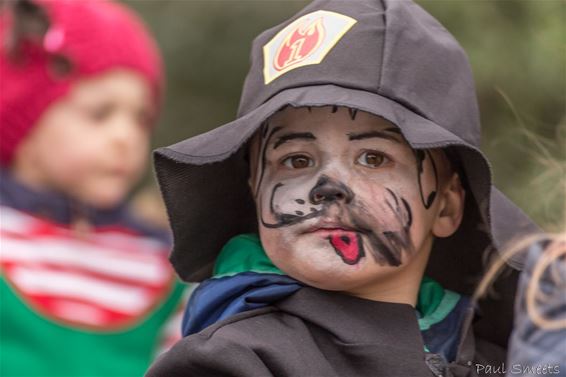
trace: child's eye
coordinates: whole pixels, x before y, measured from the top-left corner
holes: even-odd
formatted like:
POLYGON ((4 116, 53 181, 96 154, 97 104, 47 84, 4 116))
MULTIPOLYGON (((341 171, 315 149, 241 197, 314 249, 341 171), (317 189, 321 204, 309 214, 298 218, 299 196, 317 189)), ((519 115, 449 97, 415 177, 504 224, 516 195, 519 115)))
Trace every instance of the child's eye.
POLYGON ((295 155, 285 158, 282 162, 282 164, 287 167, 293 169, 301 169, 314 166, 314 161, 310 158, 308 156, 302 155, 295 155))
POLYGON ((373 151, 365 151, 358 157, 357 161, 360 165, 372 168, 378 167, 382 165, 387 161, 387 157, 380 153, 373 151))
POLYGON ((115 108, 111 105, 107 104, 104 105, 95 107, 89 110, 89 115, 93 121, 99 123, 99 122, 103 122, 109 118, 113 112, 115 108))

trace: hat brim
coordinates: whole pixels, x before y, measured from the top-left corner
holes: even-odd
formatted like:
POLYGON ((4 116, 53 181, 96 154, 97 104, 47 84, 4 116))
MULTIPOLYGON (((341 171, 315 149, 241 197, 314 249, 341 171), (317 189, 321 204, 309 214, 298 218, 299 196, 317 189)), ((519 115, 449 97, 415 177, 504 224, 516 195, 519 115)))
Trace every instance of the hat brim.
MULTIPOLYGON (((425 118, 392 99, 369 92, 332 85, 319 85, 288 89, 279 93, 252 111, 227 124, 208 132, 155 151, 155 162, 157 175, 171 222, 175 242, 171 257, 171 261, 179 275, 186 281, 199 281, 209 276, 216 256, 224 244, 232 237, 238 234, 257 230, 255 207, 247 182, 248 166, 244 159, 244 146, 265 120, 285 106, 289 105, 294 107, 335 105, 353 108, 380 116, 398 126, 409 144, 416 149, 449 147, 458 150, 469 189, 468 199, 472 204, 468 210, 477 212, 467 214, 461 227, 452 237, 435 241, 432 255, 472 258, 471 264, 476 270, 482 259, 481 253, 491 246, 497 250, 518 235, 539 231, 537 227, 522 211, 491 185, 491 173, 489 163, 481 151, 439 125, 425 118)), ((517 270, 522 267, 522 255, 517 255, 507 263, 517 270)))

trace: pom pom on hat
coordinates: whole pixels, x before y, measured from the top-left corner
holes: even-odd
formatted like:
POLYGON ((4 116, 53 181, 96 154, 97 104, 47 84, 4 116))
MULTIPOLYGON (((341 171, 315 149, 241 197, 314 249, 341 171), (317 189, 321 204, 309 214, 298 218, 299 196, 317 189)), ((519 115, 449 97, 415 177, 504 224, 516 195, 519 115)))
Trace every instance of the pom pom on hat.
POLYGON ((132 69, 144 76, 151 87, 156 105, 159 104, 163 86, 162 61, 156 44, 139 18, 123 5, 107 0, 37 0, 33 2, 21 0, 19 5, 35 12, 39 21, 43 15, 46 30, 41 30, 41 23, 36 20, 28 36, 21 30, 23 25, 18 25, 15 14, 6 7, 0 15, 0 75, 2 79, 0 94, 0 165, 5 166, 9 165, 18 146, 31 130, 45 110, 54 102, 66 94, 73 83, 80 79, 116 68, 132 69))

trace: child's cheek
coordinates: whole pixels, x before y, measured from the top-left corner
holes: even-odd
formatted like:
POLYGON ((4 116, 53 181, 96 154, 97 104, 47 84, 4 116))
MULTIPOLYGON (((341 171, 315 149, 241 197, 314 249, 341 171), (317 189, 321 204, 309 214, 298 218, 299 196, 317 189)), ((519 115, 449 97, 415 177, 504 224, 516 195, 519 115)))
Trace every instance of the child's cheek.
POLYGON ((263 248, 270 259, 276 266, 284 271, 284 272, 289 273, 286 268, 285 264, 280 261, 287 259, 288 261, 291 257, 291 248, 293 244, 293 241, 289 234, 287 229, 270 229, 260 226, 260 237, 263 248))
MULTIPOLYGON (((397 222, 394 228, 399 228, 403 226, 407 226, 409 238, 415 252, 420 250, 425 239, 429 236, 436 206, 438 201, 435 193, 436 179, 429 161, 425 158, 421 175, 417 163, 399 167, 394 173, 372 178, 372 184, 364 190, 371 192, 371 198, 382 198, 378 200, 366 199, 374 212, 387 217, 387 211, 383 212, 385 207, 389 207, 387 201, 388 195, 384 196, 383 189, 392 192, 403 204, 400 212, 403 224, 397 222)), ((389 218, 389 224, 395 224, 396 220, 389 218)), ((410 254, 403 257, 410 257, 410 254)))

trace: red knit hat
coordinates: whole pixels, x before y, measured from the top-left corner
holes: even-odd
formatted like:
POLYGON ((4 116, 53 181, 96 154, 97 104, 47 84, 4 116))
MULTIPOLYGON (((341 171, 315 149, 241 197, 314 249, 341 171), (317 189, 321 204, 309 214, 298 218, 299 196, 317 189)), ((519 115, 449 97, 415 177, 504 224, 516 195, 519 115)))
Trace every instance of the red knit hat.
POLYGON ((162 90, 162 62, 157 46, 145 27, 134 13, 118 3, 102 0, 37 0, 33 3, 42 7, 49 21, 47 32, 39 38, 29 38, 18 42, 19 58, 15 59, 9 43, 13 35, 15 21, 13 13, 5 11, 0 14, 0 123, 0 165, 5 166, 9 165, 18 146, 37 122, 42 113, 55 101, 66 94, 73 83, 82 78, 114 68, 128 68, 140 73, 146 78, 152 88, 155 101, 159 102, 162 90), (58 58, 70 63, 70 71, 63 74, 54 71, 52 62, 58 58))

